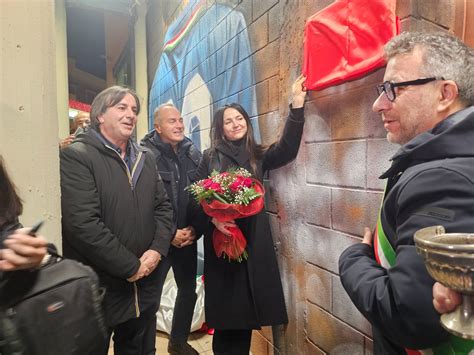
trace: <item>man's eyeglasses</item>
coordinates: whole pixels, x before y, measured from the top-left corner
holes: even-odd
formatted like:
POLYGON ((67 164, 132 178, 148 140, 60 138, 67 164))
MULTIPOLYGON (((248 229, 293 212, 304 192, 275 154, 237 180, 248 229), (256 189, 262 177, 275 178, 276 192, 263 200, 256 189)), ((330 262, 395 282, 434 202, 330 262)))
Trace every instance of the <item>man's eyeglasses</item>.
POLYGON ((400 87, 414 85, 423 85, 430 82, 437 80, 444 80, 444 77, 431 77, 429 78, 423 78, 415 80, 395 83, 391 81, 386 81, 376 86, 377 92, 379 97, 384 92, 389 101, 393 102, 396 98, 396 94, 395 89, 396 87, 400 87))

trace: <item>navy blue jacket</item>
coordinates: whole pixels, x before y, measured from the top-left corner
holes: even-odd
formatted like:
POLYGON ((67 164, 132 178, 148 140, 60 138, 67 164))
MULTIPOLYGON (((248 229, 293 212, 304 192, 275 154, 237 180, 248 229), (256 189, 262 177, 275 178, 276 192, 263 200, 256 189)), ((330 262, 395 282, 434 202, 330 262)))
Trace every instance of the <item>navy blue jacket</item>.
POLYGON ((339 268, 342 284, 355 305, 374 327, 374 352, 383 354, 404 353, 403 348, 416 349, 431 348, 446 340, 449 334, 441 328, 438 314, 432 305, 432 288, 434 281, 428 274, 422 258, 416 253, 413 236, 416 231, 422 228, 435 225, 443 225, 448 233, 472 233, 474 228, 474 107, 469 107, 448 117, 431 130, 418 135, 399 149, 392 159, 392 166, 380 177, 388 180, 381 213, 381 223, 386 235, 396 254, 396 265, 387 270, 377 264, 372 247, 362 243, 355 244, 344 251, 339 259, 339 268))

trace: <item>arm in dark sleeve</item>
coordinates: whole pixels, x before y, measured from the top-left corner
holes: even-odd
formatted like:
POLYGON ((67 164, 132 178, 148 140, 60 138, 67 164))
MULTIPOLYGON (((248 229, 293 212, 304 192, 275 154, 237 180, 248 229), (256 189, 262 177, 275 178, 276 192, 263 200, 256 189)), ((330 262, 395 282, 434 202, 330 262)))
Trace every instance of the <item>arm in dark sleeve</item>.
POLYGON ((413 235, 419 229, 435 225, 444 225, 448 233, 474 231, 474 220, 471 215, 474 204, 474 186, 465 177, 446 169, 439 168, 423 172, 412 178, 398 194, 398 207, 395 213, 397 222, 396 263, 393 267, 387 270, 377 264, 371 247, 361 243, 350 247, 342 253, 339 263, 341 282, 355 305, 367 319, 392 341, 407 348, 421 349, 435 346, 446 340, 448 335, 441 327, 439 321, 440 316, 435 310, 432 303, 432 288, 434 281, 428 274, 421 256, 417 255, 414 244, 413 235), (452 212, 453 220, 437 218, 425 212, 434 208, 452 212))
POLYGON ((201 179, 206 179, 209 175, 209 168, 211 153, 211 149, 206 149, 208 150, 205 150, 198 166, 196 171, 196 175, 195 177, 196 181, 203 180, 201 179))
MULTIPOLYGON (((203 235, 203 227, 207 222, 207 218, 203 213, 200 205, 195 198, 188 190, 184 192, 188 194, 188 203, 186 207, 187 225, 191 225, 195 230, 197 240, 203 235)), ((207 167, 201 167, 201 172, 197 172, 203 160, 203 155, 199 152, 199 165, 198 163, 195 172, 194 170, 194 175, 189 177, 191 184, 202 179, 198 174, 202 174, 205 168, 207 172, 207 167)))
POLYGON ((339 268, 342 284, 355 305, 366 318, 387 337, 393 342, 401 346, 413 349, 421 349, 433 346, 447 339, 447 335, 439 324, 439 315, 433 310, 431 289, 434 282, 429 276, 420 257, 416 253, 414 246, 404 246, 398 248, 397 263, 393 268, 387 270, 377 264, 374 257, 372 248, 366 244, 360 243, 347 248, 340 257, 339 268))
POLYGON ((187 225, 191 225, 194 229, 196 234, 196 239, 199 239, 204 233, 207 228, 209 222, 209 218, 203 211, 200 205, 191 195, 188 203, 187 214, 188 218, 187 219, 187 225))
MULTIPOLYGON (((210 224, 210 217, 205 214, 201 206, 195 200, 193 196, 190 196, 190 208, 192 217, 190 223, 194 228, 196 232, 196 236, 199 237, 207 232, 209 228, 210 224)), ((210 148, 204 152, 199 165, 196 172, 196 181, 206 179, 209 175, 210 154, 210 148)))
POLYGON ((290 112, 285 124, 285 126, 281 137, 279 141, 270 146, 264 154, 263 161, 263 170, 265 171, 275 169, 283 166, 295 159, 299 150, 305 120, 304 117, 304 107, 300 108, 290 108, 290 112))
POLYGON ((133 275, 138 271, 140 263, 137 257, 122 244, 102 221, 101 216, 99 196, 93 176, 87 162, 87 158, 84 153, 80 154, 71 147, 60 151, 61 197, 63 236, 78 253, 91 264, 113 276, 125 279, 133 275))
POLYGON ((176 231, 176 223, 174 222, 173 209, 168 196, 166 192, 162 181, 157 169, 155 169, 156 178, 155 201, 155 206, 154 217, 156 229, 154 239, 150 248, 151 249, 159 252, 161 256, 166 256, 168 252, 171 241, 176 231))

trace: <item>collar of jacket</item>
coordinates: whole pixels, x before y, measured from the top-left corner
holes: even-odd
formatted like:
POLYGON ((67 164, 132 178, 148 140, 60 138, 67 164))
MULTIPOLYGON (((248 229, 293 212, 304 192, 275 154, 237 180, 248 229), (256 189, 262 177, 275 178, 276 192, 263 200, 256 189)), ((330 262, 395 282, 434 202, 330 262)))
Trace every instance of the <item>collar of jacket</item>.
MULTIPOLYGON (((86 128, 82 133, 78 134, 78 135, 74 141, 75 142, 81 142, 87 144, 93 145, 95 147, 99 149, 103 149, 107 147, 106 146, 96 135, 101 133, 97 132, 92 132, 95 130, 91 128, 86 128)), ((145 152, 147 149, 138 145, 131 139, 129 139, 128 144, 130 144, 132 149, 132 147, 136 150, 137 154, 140 152, 145 152)))
POLYGON ((188 151, 190 147, 193 143, 189 138, 185 137, 182 141, 178 143, 177 155, 174 151, 171 144, 167 143, 164 143, 158 133, 154 130, 146 135, 141 142, 142 146, 148 142, 152 145, 156 147, 160 152, 169 156, 179 155, 184 153, 188 151))
POLYGON ((472 147, 474 143, 474 106, 470 106, 451 115, 439 123, 432 129, 418 135, 401 147, 390 160, 392 161, 391 167, 383 174, 378 178, 383 179, 393 177, 406 170, 409 166, 426 161, 450 158, 463 157, 474 157, 474 151, 472 147))
MULTIPOLYGON (((163 154, 167 156, 172 158, 176 157, 176 154, 170 145, 172 144, 164 143, 154 129, 147 134, 146 134, 142 140, 141 139, 140 145, 144 147, 149 146, 147 147, 153 146, 159 154, 163 154)), ((199 165, 201 154, 190 139, 186 137, 184 137, 183 141, 178 144, 178 158, 180 158, 185 155, 186 155, 193 161, 196 166, 199 165)))
MULTIPOLYGON (((81 142, 84 144, 88 144, 93 146, 99 150, 113 157, 122 162, 125 169, 128 169, 128 167, 124 161, 116 151, 112 147, 108 147, 98 136, 99 132, 94 132, 93 129, 86 129, 83 133, 79 134, 74 142, 81 142)), ((145 154, 147 151, 147 149, 138 145, 131 139, 129 139, 128 143, 131 149, 135 150, 137 157, 135 162, 130 172, 130 182, 132 190, 137 182, 143 168, 144 163, 145 159, 145 154)))

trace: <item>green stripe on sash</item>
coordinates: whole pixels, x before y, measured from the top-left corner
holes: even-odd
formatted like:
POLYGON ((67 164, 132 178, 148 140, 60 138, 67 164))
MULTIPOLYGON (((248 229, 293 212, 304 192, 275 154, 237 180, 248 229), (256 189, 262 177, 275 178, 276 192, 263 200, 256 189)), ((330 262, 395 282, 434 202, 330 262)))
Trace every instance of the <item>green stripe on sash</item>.
MULTIPOLYGON (((450 334, 449 341, 431 349, 434 355, 469 355, 474 354, 474 340, 467 340, 450 334)), ((396 262, 396 254, 383 229, 381 221, 381 207, 377 223, 377 240, 385 258, 392 268, 396 262)), ((383 194, 385 198, 386 189, 383 194)), ((384 197, 382 200, 382 206, 383 206, 384 197)))
POLYGON ((381 219, 381 214, 380 212, 379 217, 377 223, 377 230, 378 242, 383 253, 385 258, 391 267, 395 265, 396 259, 396 254, 393 248, 389 242, 386 236, 382 226, 381 219))
POLYGON ((449 341, 440 345, 436 347, 432 348, 433 355, 470 355, 474 349, 474 340, 470 340, 457 337, 453 335, 450 335, 449 341))

